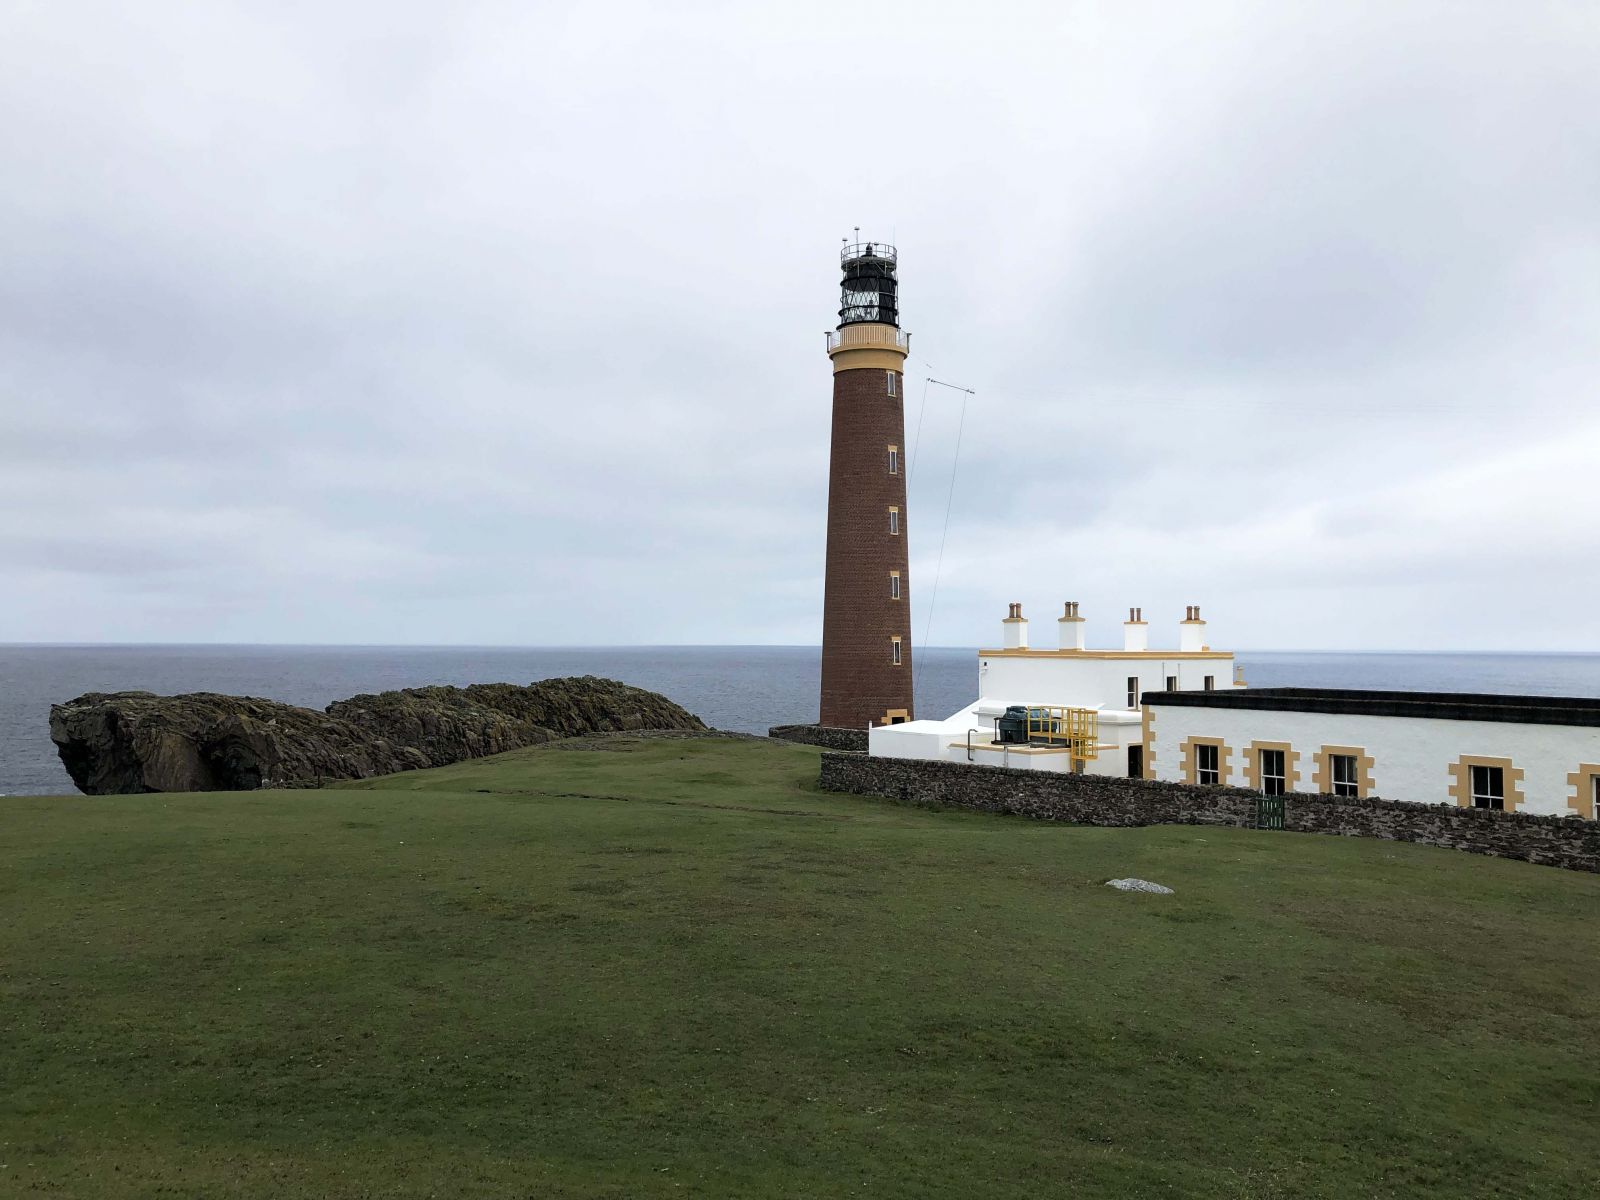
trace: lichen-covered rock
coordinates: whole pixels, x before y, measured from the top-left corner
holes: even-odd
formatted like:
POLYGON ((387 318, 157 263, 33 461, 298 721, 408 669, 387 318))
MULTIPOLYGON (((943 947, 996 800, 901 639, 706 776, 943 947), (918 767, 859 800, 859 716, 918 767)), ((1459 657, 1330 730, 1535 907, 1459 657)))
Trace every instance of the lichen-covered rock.
POLYGON ((450 763, 589 732, 645 729, 704 730, 700 720, 663 696, 609 680, 586 677, 548 680, 525 687, 503 684, 405 689, 336 702, 322 712, 263 699, 204 693, 165 697, 144 692, 92 693, 51 708, 50 729, 63 763, 80 790, 92 794, 301 787, 450 763))
POLYGON ((1173 894, 1173 889, 1160 884, 1138 878, 1129 877, 1109 880, 1107 886, 1123 891, 1157 894, 1173 894))
POLYGON ((268 785, 314 786, 322 782, 388 773, 428 764, 418 751, 371 737, 367 731, 321 712, 264 699, 204 693, 165 697, 143 692, 86 695, 51 709, 50 730, 63 763, 79 789, 90 794, 250 789, 268 785))
POLYGON ((705 730, 704 724, 691 713, 661 695, 608 679, 585 676, 545 680, 526 686, 481 683, 463 688, 440 686, 415 688, 354 697, 329 705, 328 713, 395 743, 418 748, 434 766, 583 733, 648 729, 705 730))

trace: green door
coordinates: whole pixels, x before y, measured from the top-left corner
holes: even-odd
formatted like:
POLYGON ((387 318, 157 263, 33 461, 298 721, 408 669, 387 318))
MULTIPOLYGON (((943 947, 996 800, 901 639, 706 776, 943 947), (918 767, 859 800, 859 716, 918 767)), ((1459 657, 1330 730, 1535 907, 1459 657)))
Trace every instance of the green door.
POLYGON ((1261 795, 1256 802, 1256 827, 1260 829, 1279 830, 1284 829, 1285 798, 1281 795, 1261 795))

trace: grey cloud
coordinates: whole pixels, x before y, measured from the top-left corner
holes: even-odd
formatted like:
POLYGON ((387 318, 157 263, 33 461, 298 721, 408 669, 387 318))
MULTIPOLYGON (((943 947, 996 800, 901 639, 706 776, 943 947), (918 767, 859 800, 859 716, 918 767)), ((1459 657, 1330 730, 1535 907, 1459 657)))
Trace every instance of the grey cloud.
MULTIPOLYGON (((1482 552, 1482 524, 1428 510, 1430 495, 1470 495, 1463 464, 1512 463, 1491 477, 1516 542, 1515 605, 1574 612, 1598 569, 1572 560, 1582 534, 1548 519, 1540 485, 1572 439, 1592 436, 1593 330, 1600 316, 1598 23, 1580 8, 1346 5, 1028 6, 985 18, 965 6, 756 12, 508 5, 147 9, 65 4, 29 8, 0 49, 0 639, 584 641, 815 641, 819 628, 830 382, 820 332, 833 323, 835 239, 854 225, 901 242, 911 343, 909 414, 927 374, 978 388, 967 412, 933 640, 970 643, 1007 599, 1074 586, 1099 605, 1207 601, 1246 641, 1306 644, 1288 613, 1318 614, 1336 580, 1353 581, 1341 644, 1452 643, 1475 626, 1432 617, 1493 588, 1461 565, 1482 552), (888 47, 863 93, 858 47, 888 47)), ((960 403, 936 389, 929 395, 909 516, 918 637, 939 551, 960 403)), ((1596 631, 1576 615, 1505 635, 1524 644, 1577 645, 1596 631)))

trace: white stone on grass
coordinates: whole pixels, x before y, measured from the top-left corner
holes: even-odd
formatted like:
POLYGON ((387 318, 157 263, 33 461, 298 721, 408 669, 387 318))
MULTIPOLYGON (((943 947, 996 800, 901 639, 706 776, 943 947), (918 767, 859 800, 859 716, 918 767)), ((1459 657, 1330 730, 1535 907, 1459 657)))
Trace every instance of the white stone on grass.
POLYGON ((1173 894, 1173 889, 1150 881, 1136 878, 1123 878, 1108 881, 1108 886, 1124 891, 1164 894, 1173 894))

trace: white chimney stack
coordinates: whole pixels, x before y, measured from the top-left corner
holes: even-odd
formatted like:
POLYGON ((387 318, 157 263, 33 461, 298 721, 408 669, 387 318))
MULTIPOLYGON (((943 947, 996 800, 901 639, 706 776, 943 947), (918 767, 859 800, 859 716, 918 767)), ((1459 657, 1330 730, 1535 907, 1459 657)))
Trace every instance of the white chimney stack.
POLYGON ((1061 650, 1085 650, 1085 619, 1079 614, 1079 602, 1066 602, 1063 616, 1058 619, 1058 645, 1061 650))
POLYGON ((1020 603, 1010 603, 1008 617, 1003 620, 1003 648, 1008 650, 1027 649, 1028 645, 1027 620, 1022 615, 1020 603))
POLYGON ((1201 619, 1199 606, 1187 606, 1185 619, 1180 623, 1180 652, 1199 652, 1204 650, 1204 632, 1205 622, 1201 619))
POLYGON ((1142 616, 1142 608, 1130 608, 1128 620, 1124 624, 1125 651, 1140 652, 1148 650, 1148 627, 1142 616))

